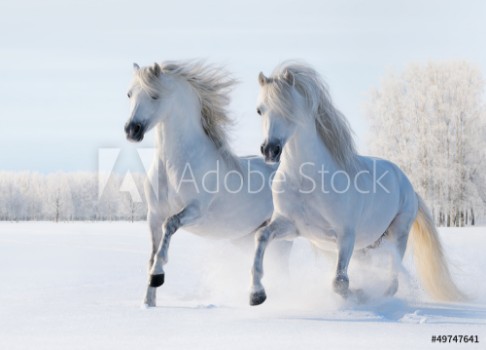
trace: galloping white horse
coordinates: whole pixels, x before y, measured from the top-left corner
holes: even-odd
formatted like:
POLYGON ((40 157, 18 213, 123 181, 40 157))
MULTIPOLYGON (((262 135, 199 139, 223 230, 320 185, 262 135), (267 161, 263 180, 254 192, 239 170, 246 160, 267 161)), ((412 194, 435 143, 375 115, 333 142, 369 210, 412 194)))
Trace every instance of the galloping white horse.
POLYGON ((396 246, 398 257, 395 262, 393 280, 386 294, 392 295, 398 290, 397 270, 405 251, 410 230, 419 272, 423 283, 432 296, 440 300, 456 300, 463 297, 451 279, 438 236, 431 217, 424 203, 414 190, 406 175, 394 164, 385 160, 360 156, 356 152, 350 129, 345 118, 332 104, 327 90, 318 73, 307 65, 295 62, 287 62, 277 67, 270 78, 259 75, 260 90, 257 111, 262 117, 266 139, 261 148, 267 162, 281 162, 272 185, 274 212, 269 224, 257 232, 257 245, 252 274, 252 284, 250 304, 257 305, 265 302, 266 294, 261 281, 263 273, 263 256, 268 243, 275 239, 287 239, 299 236, 306 237, 316 246, 324 250, 338 250, 337 267, 333 285, 335 292, 346 298, 351 294, 347 272, 349 261, 354 251, 377 246, 382 239, 389 240, 396 246))
POLYGON ((269 177, 276 168, 266 164, 261 157, 237 158, 231 151, 227 143, 226 126, 232 121, 228 118, 226 109, 229 102, 228 92, 235 83, 224 70, 197 62, 167 62, 141 68, 135 64, 134 79, 128 93, 131 105, 131 115, 124 128, 128 139, 137 142, 142 140, 146 132, 155 127, 156 131, 156 153, 145 189, 148 205, 148 220, 152 236, 153 248, 150 260, 150 279, 144 302, 146 306, 156 306, 156 288, 164 283, 164 266, 168 260, 168 250, 171 237, 180 227, 198 235, 216 238, 236 239, 253 233, 269 219, 273 210, 269 177))

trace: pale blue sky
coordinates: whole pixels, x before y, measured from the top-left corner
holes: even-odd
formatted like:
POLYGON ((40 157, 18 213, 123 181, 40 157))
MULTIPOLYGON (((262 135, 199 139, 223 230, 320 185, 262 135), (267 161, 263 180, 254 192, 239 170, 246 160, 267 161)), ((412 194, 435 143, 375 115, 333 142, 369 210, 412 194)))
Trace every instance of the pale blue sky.
POLYGON ((390 69, 399 70, 411 62, 463 59, 478 65, 486 74, 486 1, 290 1, 286 0, 258 1, 122 1, 94 0, 77 1, 55 0, 35 1, 18 0, 0 3, 0 170, 65 171, 96 170, 98 149, 104 147, 122 147, 120 162, 124 164, 136 159, 136 147, 151 147, 154 134, 148 134, 142 145, 128 144, 122 130, 128 115, 127 87, 131 79, 133 61, 145 65, 157 61, 192 58, 204 58, 211 62, 224 64, 241 82, 232 95, 232 111, 237 124, 233 132, 233 148, 240 154, 257 153, 262 139, 260 121, 255 112, 255 102, 258 89, 256 78, 260 69, 269 74, 278 62, 290 58, 302 59, 314 65, 326 79, 336 104, 348 117, 356 133, 360 150, 366 150, 367 122, 363 107, 371 87, 378 85, 382 76, 390 69))

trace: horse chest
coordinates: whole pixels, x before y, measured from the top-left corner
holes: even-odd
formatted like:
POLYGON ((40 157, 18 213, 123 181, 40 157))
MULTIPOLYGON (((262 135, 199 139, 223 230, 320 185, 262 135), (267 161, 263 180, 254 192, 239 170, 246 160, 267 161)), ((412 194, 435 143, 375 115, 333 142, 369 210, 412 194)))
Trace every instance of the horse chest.
POLYGON ((178 170, 178 168, 174 167, 168 162, 164 161, 159 164, 157 176, 158 180, 157 185, 159 194, 157 200, 167 208, 167 215, 173 215, 181 210, 190 202, 192 197, 194 197, 191 192, 197 191, 197 184, 190 175, 185 174, 178 170))

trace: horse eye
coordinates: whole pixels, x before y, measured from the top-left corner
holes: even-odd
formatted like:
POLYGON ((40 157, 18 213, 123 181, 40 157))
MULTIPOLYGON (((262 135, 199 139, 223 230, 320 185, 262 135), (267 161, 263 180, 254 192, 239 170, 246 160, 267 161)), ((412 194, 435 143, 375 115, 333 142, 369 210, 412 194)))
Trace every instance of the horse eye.
POLYGON ((261 116, 262 114, 260 109, 258 107, 257 109, 257 114, 261 116))
POLYGON ((129 98, 130 99, 132 95, 129 91, 127 94, 128 99, 129 98))
POLYGON ((155 95, 150 97, 154 100, 160 99, 159 98, 159 96, 157 95, 155 95))

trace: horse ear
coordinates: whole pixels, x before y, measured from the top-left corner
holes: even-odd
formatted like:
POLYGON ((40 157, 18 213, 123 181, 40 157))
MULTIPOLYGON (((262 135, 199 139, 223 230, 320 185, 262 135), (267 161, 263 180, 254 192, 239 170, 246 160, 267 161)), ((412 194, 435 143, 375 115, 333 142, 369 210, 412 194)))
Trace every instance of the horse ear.
POLYGON ((137 71, 141 68, 140 67, 137 63, 133 63, 133 67, 135 71, 137 71))
POLYGON ((260 72, 258 76, 258 79, 260 86, 264 86, 268 81, 268 78, 262 73, 264 72, 260 72))
POLYGON ((285 70, 284 75, 283 73, 283 78, 289 85, 293 86, 294 84, 294 76, 292 72, 288 70, 285 70))
POLYGON ((154 65, 151 69, 152 74, 156 77, 159 77, 161 72, 161 68, 159 64, 158 63, 154 63, 154 65))

